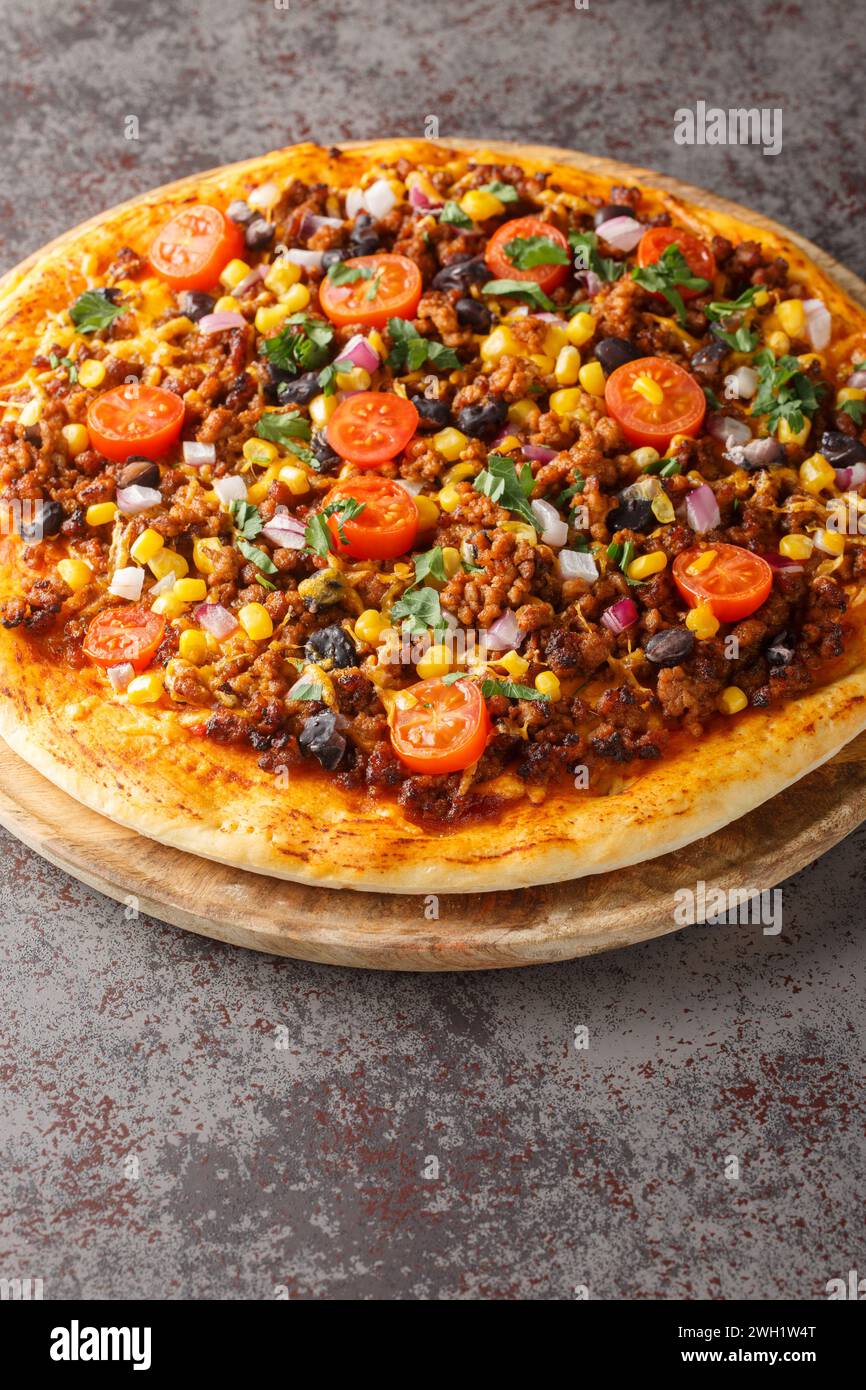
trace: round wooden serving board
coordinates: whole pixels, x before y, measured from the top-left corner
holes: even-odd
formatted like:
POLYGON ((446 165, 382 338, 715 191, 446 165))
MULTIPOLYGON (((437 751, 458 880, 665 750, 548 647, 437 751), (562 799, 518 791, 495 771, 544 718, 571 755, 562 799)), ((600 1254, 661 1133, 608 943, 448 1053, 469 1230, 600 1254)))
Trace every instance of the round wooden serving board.
MULTIPOLYGON (((50 862, 107 895, 172 924, 228 943, 296 958, 357 967, 405 970, 470 970, 546 963, 621 947, 678 930, 685 923, 674 916, 678 888, 768 889, 820 856, 866 819, 866 736, 862 734, 833 759, 745 817, 674 853, 611 873, 512 892, 423 897, 309 887, 227 867, 152 841, 90 811, 35 772, 0 741, 0 824, 50 862)), ((526 158, 552 159, 627 183, 644 183, 749 222, 792 241, 853 298, 866 307, 866 284, 819 248, 791 230, 736 203, 652 171, 555 147, 454 140, 448 144, 526 158)), ((50 248, 42 248, 0 279, 0 294, 15 283, 50 248)))

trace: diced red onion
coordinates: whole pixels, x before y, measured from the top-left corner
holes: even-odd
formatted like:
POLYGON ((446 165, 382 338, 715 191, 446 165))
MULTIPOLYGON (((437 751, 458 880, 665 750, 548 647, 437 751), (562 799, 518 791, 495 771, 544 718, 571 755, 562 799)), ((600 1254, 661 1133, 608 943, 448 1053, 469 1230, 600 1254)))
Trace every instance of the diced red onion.
POLYGON ((752 368, 746 365, 741 365, 732 373, 725 377, 725 385, 726 389, 731 385, 734 389, 737 396, 742 399, 752 399, 757 389, 759 380, 757 372, 752 368))
POLYGON ((108 667, 106 672, 107 676, 115 691, 122 692, 126 690, 135 674, 134 666, 127 662, 108 667))
POLYGON ((702 484, 687 494, 685 502, 685 510, 688 523, 692 530, 698 533, 704 533, 720 525, 720 512, 715 495, 710 487, 706 484, 702 484))
POLYGON ((537 311, 532 314, 532 317, 538 320, 546 322, 562 322, 556 313, 541 310, 543 311, 537 311))
POLYGON ((355 335, 341 351, 336 364, 341 364, 349 361, 356 367, 361 368, 370 373, 374 372, 379 366, 379 355, 364 335, 355 335))
POLYGON ((250 206, 262 210, 269 210, 279 201, 281 194, 279 187, 271 180, 251 192, 246 200, 250 206))
POLYGON ((619 635, 636 622, 638 617, 638 610, 632 599, 626 597, 618 601, 606 609, 601 618, 601 622, 615 635, 619 635))
POLYGON ((206 631, 219 641, 223 640, 238 628, 238 623, 233 614, 220 604, 203 602, 193 610, 193 616, 196 622, 206 631))
POLYGON ((866 462, 860 461, 849 468, 850 478, 848 485, 849 488, 857 488, 863 485, 866 480, 866 462))
POLYGON ((358 188, 351 188, 346 192, 345 207, 346 215, 348 219, 354 219, 364 208, 364 195, 362 190, 358 188))
POLYGON ((320 228, 326 226, 338 228, 343 225, 341 219, 306 212, 303 217, 299 230, 299 234, 302 239, 308 238, 320 228))
POLYGON ((595 297, 599 292, 602 287, 602 282, 597 273, 591 270, 577 271, 574 278, 576 282, 585 286, 589 298, 595 297))
POLYGON ((108 590, 112 595, 136 602, 141 596, 144 576, 144 569, 134 565, 115 570, 109 583, 108 590))
POLYGON ((487 646, 495 650, 506 650, 516 648, 524 638, 519 628, 516 616, 513 611, 507 610, 500 618, 496 620, 484 634, 487 646))
POLYGON ((626 253, 631 252, 637 245, 644 233, 644 227, 633 218, 624 215, 614 217, 600 224, 596 230, 597 236, 607 242, 611 246, 626 253))
POLYGON ((284 253, 283 259, 308 270, 321 268, 324 254, 323 250, 308 250, 293 248, 284 253))
POLYGON ((745 423, 733 417, 711 414, 706 421, 706 430, 714 438, 724 443, 745 444, 752 438, 751 431, 745 423))
POLYGON ((523 446, 522 451, 524 457, 544 463, 549 462, 557 456, 557 451, 545 446, 528 444, 523 446))
POLYGON ((830 341, 832 328, 832 319, 829 311, 821 299, 810 299, 802 301, 806 317, 806 331, 810 344, 815 351, 820 351, 827 347, 830 341))
POLYGON ((261 535, 272 544, 278 547, 288 549, 302 549, 305 543, 305 530, 304 525, 284 508, 279 508, 274 515, 262 528, 261 535))
POLYGON ((378 179, 364 191, 363 198, 364 207, 376 221, 381 220, 390 213, 398 201, 393 189, 386 179, 378 179))
POLYGON ((422 481, 399 478, 396 478, 394 481, 413 497, 418 495, 421 492, 423 485, 422 481))
POLYGON ((568 537, 568 524, 562 518, 555 507, 549 502, 543 499, 537 499, 530 502, 531 510, 542 527, 540 538, 543 543, 558 548, 564 546, 568 537))
POLYGON ((558 559, 560 574, 563 579, 581 579, 592 582, 599 578, 597 565, 594 557, 591 552, 584 552, 564 549, 559 552, 558 559))
POLYGON ((775 570, 784 570, 789 573, 797 573, 802 572, 804 567, 796 561, 783 556, 778 552, 762 552, 762 558, 775 570))
POLYGON ((156 489, 134 484, 126 488, 118 489, 116 495, 118 509, 124 516, 132 516, 158 505, 162 502, 162 494, 156 489))
POLYGON ((222 502, 227 506, 233 501, 244 501, 247 496, 247 487, 243 478, 237 475, 232 475, 214 480, 213 487, 222 502))
POLYGON ((241 295, 258 282, 263 280, 268 270, 267 265, 259 265, 243 278, 240 283, 233 288, 232 293, 235 296, 241 295))
POLYGON ((216 450, 214 444, 185 440, 182 447, 183 460, 187 465, 198 466, 216 463, 216 450))
POLYGON ((421 211, 426 211, 432 206, 431 201, 427 194, 423 192, 420 188, 412 186, 409 191, 408 198, 410 205, 415 209, 421 211))
POLYGON ((844 386, 849 388, 862 389, 866 389, 866 370, 858 370, 851 374, 845 382, 844 386))
POLYGON ((222 310, 203 316, 198 322, 198 327, 201 332, 206 334, 225 331, 230 329, 246 327, 246 321, 242 314, 235 311, 222 310))
POLYGON ((845 491, 850 489, 852 485, 851 476, 854 468, 850 466, 845 468, 835 468, 836 484, 840 491, 845 491))

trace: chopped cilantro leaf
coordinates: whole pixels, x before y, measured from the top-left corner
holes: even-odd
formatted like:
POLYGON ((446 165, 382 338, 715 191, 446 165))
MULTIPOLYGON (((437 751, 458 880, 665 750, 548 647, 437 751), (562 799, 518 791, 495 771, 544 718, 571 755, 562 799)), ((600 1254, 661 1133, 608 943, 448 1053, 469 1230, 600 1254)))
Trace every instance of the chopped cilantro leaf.
POLYGON ((70 319, 79 332, 85 334, 94 332, 106 328, 127 310, 123 304, 116 304, 102 292, 95 290, 88 290, 81 294, 72 305, 69 310, 70 319))
POLYGON ((474 489, 510 511, 514 512, 539 532, 542 528, 527 500, 535 483, 530 466, 525 464, 518 471, 512 459, 502 455, 490 454, 487 460, 487 467, 472 480, 474 489))
POLYGON ((569 265, 569 257, 566 251, 550 238, 543 236, 531 236, 529 237, 516 237, 506 243, 504 247, 505 254, 512 265, 519 269, 527 269, 541 265, 569 265))
POLYGON ((494 195, 503 203, 510 203, 518 200, 518 194, 516 189, 512 185, 504 183, 500 181, 495 180, 481 186, 479 191, 485 192, 494 195))
POLYGON ((471 218, 465 213, 456 201, 448 199, 442 208, 440 215, 440 222, 445 222, 465 230, 470 228, 474 225, 471 218))
POLYGON ((633 267, 631 274, 633 279, 644 288, 663 297, 671 304, 681 325, 685 323, 685 305, 678 289, 685 288, 701 291, 709 288, 709 281, 693 274, 679 246, 672 242, 664 250, 658 261, 647 267, 633 267))
POLYGON ((322 698, 322 690, 321 686, 313 682, 304 682, 291 690, 290 695, 290 699, 301 701, 320 701, 322 698))
POLYGON ((264 341, 263 350, 271 363, 279 369, 299 373, 323 367, 334 333, 333 327, 324 320, 311 317, 303 313, 296 313, 287 318, 279 334, 264 341))
POLYGON ((246 539, 253 539, 262 529, 262 522, 258 507, 243 500, 234 499, 230 504, 230 511, 236 530, 246 539))
POLYGON ((443 551, 439 545, 430 550, 416 556, 414 561, 415 575, 415 583, 419 584, 426 578, 430 576, 439 581, 446 582, 447 576, 444 568, 443 551))
POLYGON ((441 612, 439 594, 434 588, 421 587, 407 590, 403 596, 392 605, 390 612, 391 618, 403 620, 410 633, 421 634, 429 628, 435 632, 446 629, 446 624, 441 612))
POLYGON ((236 542, 238 548, 245 557, 259 569, 265 573, 276 573, 276 566, 265 552, 240 536, 236 542))
POLYGON ((309 440, 311 436, 311 427, 309 422, 296 413, 265 412, 258 421, 256 427, 256 436, 283 445, 288 439, 298 439, 309 440))
POLYGON ((388 322, 388 330, 394 344, 387 359, 387 365, 395 372, 417 372, 427 361, 435 368, 442 370, 452 370, 458 368, 460 364, 455 352, 442 344, 428 339, 421 335, 410 321, 392 317, 388 322))
POLYGON ((482 682, 481 691, 483 698, 489 698, 493 696, 504 696, 511 699, 520 700, 530 700, 542 702, 547 702, 550 698, 531 687, 505 680, 486 679, 482 682))
POLYGON ((331 551, 332 534, 327 522, 332 515, 336 520, 339 538, 345 545, 347 538, 343 526, 344 521, 353 519, 363 511, 366 504, 350 497, 338 499, 328 505, 320 512, 310 517, 305 526, 305 542, 308 548, 325 559, 331 551))
POLYGON ((533 304, 549 312, 555 310, 556 306, 534 281, 523 281, 507 279, 490 280, 482 286, 482 293, 486 294, 519 296, 523 295, 530 299, 533 304))
POLYGON ((811 419, 818 407, 820 396, 827 390, 823 383, 816 384, 802 371, 798 358, 787 355, 777 358, 770 349, 766 348, 755 354, 754 364, 759 374, 759 386, 752 402, 752 414, 766 415, 768 432, 774 432, 781 420, 785 421, 794 434, 802 429, 806 418, 811 419))
POLYGON ((840 407, 841 411, 849 415, 856 426, 860 427, 863 425, 866 414, 866 400, 853 399, 845 402, 840 407))
POLYGON ((342 261, 338 261, 329 266, 327 277, 335 287, 348 285, 363 280, 369 280, 374 272, 368 267, 351 266, 342 261))
POLYGON ((598 251, 598 239, 595 232, 570 232, 569 242, 575 254, 574 261, 575 269, 579 271, 592 270, 603 282, 612 282, 618 280, 624 272, 625 264, 613 258, 602 258, 598 251))

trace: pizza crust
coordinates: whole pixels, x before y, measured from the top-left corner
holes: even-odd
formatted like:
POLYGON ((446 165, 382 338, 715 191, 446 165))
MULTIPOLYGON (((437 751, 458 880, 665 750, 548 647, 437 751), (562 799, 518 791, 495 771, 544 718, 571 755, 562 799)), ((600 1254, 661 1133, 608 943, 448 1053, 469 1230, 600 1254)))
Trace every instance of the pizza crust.
MULTIPOLYGON (((862 664, 830 685, 770 713, 747 712, 694 744, 687 752, 652 765, 614 795, 555 794, 536 806, 525 795, 494 820, 432 834, 407 821, 397 803, 344 792, 330 781, 314 776, 276 777, 257 768, 255 754, 193 735, 182 723, 189 711, 129 706, 111 695, 92 670, 75 671, 43 660, 37 647, 17 630, 0 630, 0 732, 12 749, 67 793, 94 810, 157 841, 236 867, 316 885, 402 893, 489 892, 602 873, 666 853, 703 837, 752 810, 832 756, 866 726, 866 665, 862 664)), ((170 206, 216 194, 231 199, 270 177, 326 178, 350 186, 375 159, 403 156, 446 162, 454 152, 422 142, 382 141, 335 155, 309 144, 158 189, 67 234, 7 277, 0 288, 0 381, 9 382, 27 367, 46 306, 66 304, 86 286, 79 264, 86 253, 108 256, 122 244, 142 249, 170 206)), ((785 257, 835 315, 833 351, 855 338, 866 343, 866 315, 797 246, 766 227, 676 198, 662 189, 649 198, 698 231, 753 237, 785 257)), ((560 188, 609 195, 611 183, 644 173, 591 159, 592 170, 569 168, 519 147, 493 147, 488 157, 550 167, 560 188)), ((7 537, 0 546, 3 593, 13 592, 20 545, 7 537)))

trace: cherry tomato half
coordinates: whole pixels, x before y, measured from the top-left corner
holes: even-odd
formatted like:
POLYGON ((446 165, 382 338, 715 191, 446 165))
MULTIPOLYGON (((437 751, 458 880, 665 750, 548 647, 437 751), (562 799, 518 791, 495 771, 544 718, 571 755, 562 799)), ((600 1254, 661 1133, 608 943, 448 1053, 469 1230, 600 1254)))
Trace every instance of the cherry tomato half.
POLYGON ((184 401, 175 393, 162 388, 132 383, 110 390, 95 398, 87 410, 87 427, 93 444, 106 458, 123 461, 133 452, 151 459, 157 459, 166 453, 179 438, 184 418, 184 401))
MULTIPOLYGON (((707 280, 711 286, 716 270, 715 257, 710 249, 702 240, 688 232, 670 227, 655 227, 649 229, 643 236, 637 248, 638 265, 644 268, 656 263, 669 245, 677 244, 692 274, 707 280)), ((690 299, 706 291, 681 286, 680 292, 684 300, 690 299)))
POLYGON ((328 275, 320 283, 319 296, 321 308, 330 320, 338 325, 358 324, 380 328, 386 325, 390 317, 410 319, 415 316, 421 296, 422 280, 419 268, 411 259, 401 255, 383 253, 352 258, 340 263, 341 274, 348 268, 360 271, 360 277, 350 283, 337 285, 328 275))
POLYGON ((391 721, 392 746, 400 760, 413 771, 430 774, 446 773, 464 769, 478 759, 485 749, 491 726, 485 702, 477 686, 466 678, 446 685, 439 679, 430 679, 411 686, 406 693, 413 697, 414 703, 406 702, 407 708, 395 703, 391 721))
POLYGON ((724 622, 736 622, 754 612, 768 598, 773 582, 772 568, 762 557, 741 547, 720 542, 706 551, 694 546, 676 557, 673 567, 673 578, 680 592, 692 608, 707 602, 717 620, 724 622), (712 554, 711 562, 695 574, 689 571, 702 554, 712 554))
POLYGON ((149 251, 150 262, 157 274, 177 289, 204 290, 214 285, 225 266, 231 259, 240 255, 243 248, 243 239, 240 229, 217 208, 207 204, 198 204, 180 209, 157 232, 149 251))
POLYGON ((88 628, 84 643, 84 653, 96 664, 106 667, 128 662, 139 672, 143 671, 150 663, 163 638, 165 627, 165 619, 144 606, 106 608, 94 617, 88 628))
POLYGON ((351 499, 363 505, 363 510, 350 520, 340 510, 327 518, 336 552, 355 558, 393 559, 408 552, 413 546, 418 530, 418 511, 413 498, 404 488, 392 480, 369 474, 346 479, 331 489, 324 502, 324 510, 335 503, 351 499))
POLYGON ((702 390, 691 375, 672 361, 659 357, 645 357, 623 364, 612 372, 605 385, 605 400, 608 412, 620 425, 627 438, 634 443, 664 449, 675 434, 696 435, 706 412, 706 401, 702 390), (654 401, 647 396, 657 395, 659 390, 661 394, 661 401, 654 401))
POLYGON ((391 460, 405 447, 416 431, 419 417, 417 409, 408 399, 386 392, 361 391, 348 396, 338 405, 327 426, 327 441, 339 455, 363 468, 370 468, 391 460))
POLYGON ((541 264, 522 269, 514 265, 506 253, 507 244, 517 239, 527 239, 533 237, 544 237, 565 253, 570 263, 570 253, 567 239, 557 227, 536 217, 529 216, 509 221, 498 228, 488 243, 484 258, 494 278, 527 281, 532 281, 547 293, 561 285, 567 277, 570 264, 541 264))

